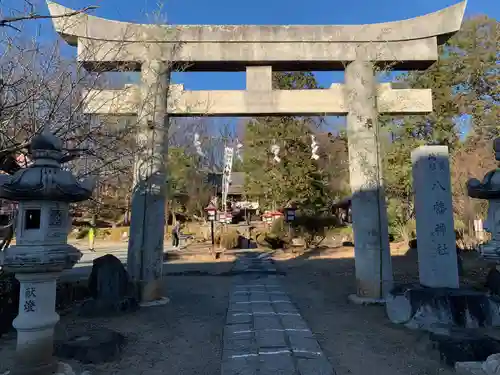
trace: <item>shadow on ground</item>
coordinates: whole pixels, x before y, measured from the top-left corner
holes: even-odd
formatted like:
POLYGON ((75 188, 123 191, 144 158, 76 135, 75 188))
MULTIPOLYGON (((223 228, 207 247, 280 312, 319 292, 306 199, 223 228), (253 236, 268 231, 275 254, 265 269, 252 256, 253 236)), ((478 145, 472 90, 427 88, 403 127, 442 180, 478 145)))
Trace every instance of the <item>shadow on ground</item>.
MULTIPOLYGON (((121 317, 84 319, 71 313, 62 317, 59 329, 70 331, 78 327, 105 327, 116 330, 126 335, 128 343, 119 361, 90 367, 92 374, 143 374, 154 375, 167 373, 189 375, 220 375, 220 359, 222 351, 222 338, 230 286, 232 261, 208 261, 201 263, 185 263, 165 262, 164 267, 164 288, 171 302, 164 306, 146 308, 121 317)), ((384 308, 380 306, 360 306, 347 303, 347 296, 355 291, 354 258, 340 258, 341 248, 321 248, 294 258, 275 261, 278 269, 286 274, 282 279, 293 301, 299 309, 311 328, 338 375, 365 375, 367 367, 375 370, 370 372, 391 375, 452 375, 451 370, 444 368, 435 358, 430 358, 425 335, 391 324, 385 316, 384 308), (326 258, 315 259, 318 255, 326 258)), ((394 275, 397 282, 409 282, 418 280, 416 253, 409 251, 406 256, 393 256, 394 275)), ((483 275, 483 264, 472 255, 466 255, 468 268, 464 281, 469 284, 483 275)), ((11 355, 15 344, 13 336, 0 337, 0 371, 9 363, 3 359, 11 355)), ((72 275, 63 275, 64 280, 80 280, 84 282, 90 272, 91 266, 84 266, 76 269, 72 275)))

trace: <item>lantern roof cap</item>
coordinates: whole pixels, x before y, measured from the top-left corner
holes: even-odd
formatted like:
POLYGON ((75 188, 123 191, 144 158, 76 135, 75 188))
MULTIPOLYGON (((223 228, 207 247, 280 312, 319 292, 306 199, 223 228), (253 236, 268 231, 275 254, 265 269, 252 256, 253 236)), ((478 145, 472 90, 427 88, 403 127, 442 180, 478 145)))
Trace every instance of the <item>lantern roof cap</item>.
POLYGON ((76 202, 85 200, 91 197, 95 182, 93 178, 88 178, 79 182, 71 171, 61 168, 62 152, 62 143, 60 139, 46 129, 33 138, 30 147, 33 162, 31 166, 18 170, 15 174, 3 177, 0 181, 0 198, 16 201, 35 201, 33 200, 68 202, 76 202))

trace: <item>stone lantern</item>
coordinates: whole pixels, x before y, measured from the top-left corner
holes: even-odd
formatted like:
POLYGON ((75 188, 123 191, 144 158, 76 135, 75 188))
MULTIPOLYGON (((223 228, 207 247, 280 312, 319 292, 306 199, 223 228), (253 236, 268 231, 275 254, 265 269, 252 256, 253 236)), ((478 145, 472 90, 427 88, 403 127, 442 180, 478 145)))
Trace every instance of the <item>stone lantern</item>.
POLYGON ((91 178, 79 183, 70 171, 61 169, 61 163, 67 160, 62 154, 62 142, 50 132, 45 131, 32 139, 31 146, 33 164, 29 167, 18 171, 13 175, 0 176, 0 198, 18 202, 18 211, 15 230, 16 244, 5 250, 3 267, 6 271, 14 273, 20 284, 19 314, 12 323, 17 332, 17 348, 14 368, 10 371, 10 375, 48 375, 57 371, 58 364, 53 355, 53 338, 54 328, 60 317, 55 311, 56 289, 56 281, 62 271, 71 268, 80 260, 82 253, 75 247, 66 242, 71 226, 69 211, 69 203, 86 200, 91 196, 94 184, 91 178))
MULTIPOLYGON (((488 200, 488 209, 487 218, 484 225, 484 229, 491 234, 491 240, 480 246, 480 250, 481 254, 485 259, 500 262, 500 167, 487 173, 481 182, 476 179, 470 179, 467 184, 468 195, 473 198, 488 200)), ((500 137, 494 140, 493 145, 496 160, 500 162, 500 137)))

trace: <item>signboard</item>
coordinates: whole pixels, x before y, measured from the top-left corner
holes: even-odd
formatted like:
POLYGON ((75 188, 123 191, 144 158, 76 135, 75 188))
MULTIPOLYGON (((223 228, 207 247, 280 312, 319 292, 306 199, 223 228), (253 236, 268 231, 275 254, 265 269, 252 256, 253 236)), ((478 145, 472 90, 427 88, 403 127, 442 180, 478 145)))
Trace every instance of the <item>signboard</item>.
POLYGON ((285 211, 285 218, 286 222, 291 222, 295 220, 296 214, 296 210, 293 208, 286 208, 285 211))
POLYGON ((234 204, 235 208, 241 209, 256 210, 259 208, 259 203, 257 202, 243 201, 241 202, 237 202, 234 204))

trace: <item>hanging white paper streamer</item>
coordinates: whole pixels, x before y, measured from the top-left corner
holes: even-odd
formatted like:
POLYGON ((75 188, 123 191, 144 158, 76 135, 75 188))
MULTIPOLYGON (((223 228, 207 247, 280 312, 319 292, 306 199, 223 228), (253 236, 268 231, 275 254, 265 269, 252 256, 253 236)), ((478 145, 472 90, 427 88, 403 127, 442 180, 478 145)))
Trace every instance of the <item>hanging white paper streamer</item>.
POLYGON ((319 155, 317 154, 319 147, 314 135, 311 135, 311 153, 312 151, 311 159, 317 160, 319 159, 319 155))
POLYGON ((243 161, 243 158, 241 152, 242 147, 243 149, 243 144, 242 144, 237 140, 236 150, 236 154, 237 158, 241 161, 243 161))
POLYGON ((277 144, 273 144, 270 149, 274 156, 273 158, 276 163, 280 163, 281 160, 279 156, 280 148, 277 144))
POLYGON ((200 156, 205 156, 201 148, 201 144, 200 137, 198 133, 195 133, 194 136, 194 143, 193 141, 197 154, 200 156))

